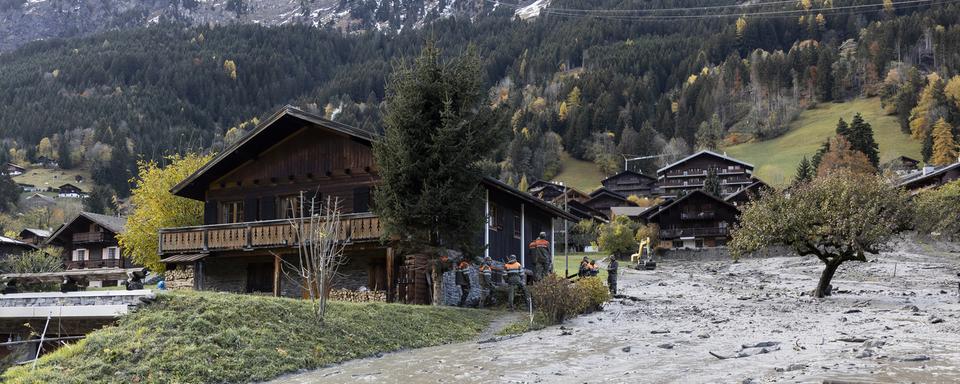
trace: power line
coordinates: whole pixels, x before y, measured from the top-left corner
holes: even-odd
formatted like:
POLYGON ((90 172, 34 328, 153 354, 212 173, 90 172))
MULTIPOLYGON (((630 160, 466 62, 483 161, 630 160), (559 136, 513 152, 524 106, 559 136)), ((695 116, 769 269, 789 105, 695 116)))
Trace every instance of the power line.
MULTIPOLYGON (((541 13, 551 15, 566 17, 592 18, 629 21, 634 20, 645 20, 662 21, 679 20, 714 19, 735 17, 768 18, 778 18, 798 16, 814 13, 823 13, 830 14, 839 13, 858 14, 876 12, 885 5, 883 3, 846 6, 788 10, 762 11, 735 13, 680 15, 607 15, 600 13, 608 10, 566 9, 542 8, 541 13)), ((921 7, 927 5, 932 5, 934 1, 940 4, 958 3, 960 0, 906 0, 892 3, 895 8, 899 10, 921 7)), ((515 9, 523 9, 519 4, 500 2, 496 0, 485 0, 492 3, 506 6, 515 9)), ((622 10, 637 12, 658 12, 661 10, 622 10)))

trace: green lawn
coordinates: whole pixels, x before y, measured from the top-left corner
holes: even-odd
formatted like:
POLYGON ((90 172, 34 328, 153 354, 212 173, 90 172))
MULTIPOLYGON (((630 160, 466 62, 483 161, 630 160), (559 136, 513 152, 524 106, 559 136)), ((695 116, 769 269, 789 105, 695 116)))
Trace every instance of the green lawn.
POLYGON ((497 312, 458 308, 375 303, 361 304, 338 302, 329 303, 325 324, 314 322, 311 303, 303 300, 208 292, 173 292, 158 296, 158 301, 121 318, 118 324, 88 334, 86 339, 42 357, 34 370, 28 365, 11 368, 2 374, 1 383, 240 383, 259 382, 302 369, 309 369, 384 352, 465 341, 475 337, 490 324, 497 312))
POLYGON ((579 190, 588 194, 601 186, 601 181, 606 177, 594 163, 573 158, 568 153, 562 153, 561 158, 562 168, 560 173, 552 181, 562 181, 568 186, 579 190))
POLYGON ((13 177, 15 182, 20 183, 31 184, 45 189, 46 187, 57 188, 61 185, 68 183, 75 185, 87 192, 92 191, 91 179, 89 171, 85 169, 72 169, 68 170, 56 169, 51 169, 39 167, 35 168, 29 167, 24 174, 13 177), (76 179, 77 174, 83 178, 83 182, 78 183, 76 179))
POLYGON ((879 145, 881 163, 902 155, 920 159, 921 143, 912 139, 908 135, 901 133, 899 125, 894 116, 887 116, 881 108, 879 98, 861 99, 843 103, 825 103, 802 113, 799 118, 790 124, 790 129, 786 134, 771 140, 747 143, 729 147, 724 149, 728 155, 751 163, 756 167, 755 175, 770 184, 781 186, 788 184, 792 179, 798 163, 805 154, 810 159, 824 140, 834 134, 837 121, 841 117, 849 123, 857 112, 862 113, 865 121, 871 124, 874 130, 875 138, 879 145))
MULTIPOLYGON (((607 257, 609 255, 602 253, 569 253, 569 265, 565 271, 565 258, 562 254, 562 252, 557 252, 553 259, 554 273, 560 276, 568 276, 578 272, 580 263, 583 257, 586 256, 591 259, 599 261, 607 257)), ((607 278, 607 270, 602 266, 598 274, 598 276, 605 282, 607 278)), ((626 267, 629 261, 620 260, 620 268, 626 267)), ((607 265, 604 261, 603 265, 607 265)))

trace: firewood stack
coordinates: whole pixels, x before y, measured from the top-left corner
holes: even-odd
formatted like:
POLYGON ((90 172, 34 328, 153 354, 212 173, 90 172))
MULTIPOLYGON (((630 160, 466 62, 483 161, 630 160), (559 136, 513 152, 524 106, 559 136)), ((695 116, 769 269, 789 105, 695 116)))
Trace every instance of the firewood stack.
POLYGON ((386 302, 387 298, 386 291, 358 291, 343 289, 334 289, 330 291, 329 298, 331 300, 359 303, 370 302, 386 302))

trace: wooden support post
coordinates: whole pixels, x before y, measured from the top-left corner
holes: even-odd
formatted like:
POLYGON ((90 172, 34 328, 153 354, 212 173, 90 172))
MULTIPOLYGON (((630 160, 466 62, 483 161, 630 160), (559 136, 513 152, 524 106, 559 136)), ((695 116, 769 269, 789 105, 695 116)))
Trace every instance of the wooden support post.
POLYGON ((274 277, 273 292, 275 297, 281 297, 281 275, 280 271, 281 267, 281 263, 280 256, 274 253, 274 277))
POLYGON ((394 250, 391 246, 386 249, 386 276, 387 284, 386 288, 387 292, 387 302, 394 302, 393 298, 395 289, 394 274, 394 250))

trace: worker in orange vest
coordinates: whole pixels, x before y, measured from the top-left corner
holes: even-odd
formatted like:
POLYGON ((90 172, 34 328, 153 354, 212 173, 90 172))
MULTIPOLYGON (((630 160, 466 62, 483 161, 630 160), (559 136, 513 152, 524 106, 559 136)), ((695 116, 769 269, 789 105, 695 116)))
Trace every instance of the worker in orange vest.
POLYGON ((456 266, 455 271, 455 282, 460 287, 461 293, 458 305, 460 307, 464 306, 469 295, 471 288, 470 278, 469 274, 470 264, 464 256, 456 266))
POLYGON ((508 303, 511 311, 515 310, 514 301, 515 289, 519 287, 523 293, 527 303, 529 303, 530 297, 529 293, 526 288, 525 283, 523 278, 524 270, 523 266, 518 262, 515 255, 510 255, 507 262, 504 266, 507 278, 507 283, 509 287, 508 294, 508 303))
POLYGON ((493 270, 497 267, 493 260, 490 256, 485 256, 483 262, 479 268, 480 275, 481 295, 478 307, 483 308, 489 299, 493 297, 492 293, 496 287, 493 278, 493 270))
POLYGON ((536 280, 540 280, 550 273, 552 265, 552 256, 549 251, 550 245, 549 241, 546 240, 546 233, 542 231, 534 241, 530 243, 528 247, 533 258, 534 262, 534 276, 536 280))

